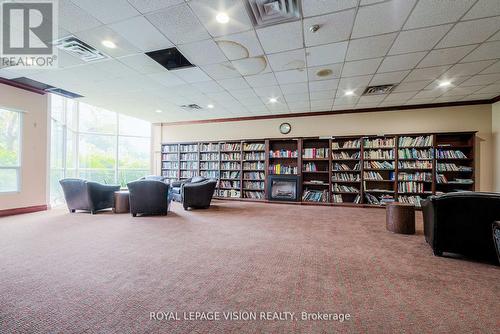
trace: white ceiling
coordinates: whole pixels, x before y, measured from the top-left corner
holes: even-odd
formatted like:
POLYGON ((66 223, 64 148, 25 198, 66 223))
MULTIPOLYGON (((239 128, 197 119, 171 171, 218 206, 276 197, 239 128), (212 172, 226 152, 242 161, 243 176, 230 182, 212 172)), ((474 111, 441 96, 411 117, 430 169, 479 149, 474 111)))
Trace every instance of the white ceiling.
POLYGON ((250 116, 420 104, 489 99, 500 95, 500 0, 341 0, 302 0, 302 20, 254 29, 241 0, 59 0, 59 37, 72 34, 107 54, 112 59, 88 64, 61 51, 59 55, 60 70, 26 71, 15 69, 0 69, 0 76, 12 79, 21 75, 83 95, 83 101, 112 110, 155 122, 250 116), (175 46, 197 67, 168 71, 147 57, 144 52, 175 46), (367 85, 399 84, 390 95, 360 97, 367 85), (225 25, 217 23, 215 17, 218 12, 226 12, 231 20, 225 25), (197 103, 204 109, 195 111, 183 110, 179 105, 197 103), (112 40, 117 45, 117 49, 107 49, 100 44, 104 40, 112 40), (452 85, 444 88, 437 86, 443 80, 451 81, 452 85), (321 77, 316 73, 329 68, 331 75, 321 77), (310 32, 309 27, 315 24, 322 26, 316 33, 310 32), (355 91, 353 96, 344 96, 347 90, 355 91), (269 98, 276 98, 278 103, 270 103, 269 98), (213 103, 214 109, 205 108, 213 103))

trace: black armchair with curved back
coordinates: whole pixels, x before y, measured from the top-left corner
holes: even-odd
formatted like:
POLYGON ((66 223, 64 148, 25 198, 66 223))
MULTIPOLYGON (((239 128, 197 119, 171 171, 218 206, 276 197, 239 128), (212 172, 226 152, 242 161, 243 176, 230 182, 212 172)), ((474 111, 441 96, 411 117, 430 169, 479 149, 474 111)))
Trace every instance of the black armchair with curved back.
POLYGON ((130 196, 130 212, 134 218, 137 214, 154 215, 165 215, 168 213, 169 197, 169 184, 156 180, 144 179, 131 182, 127 184, 130 196))
POLYGON ((197 176, 190 179, 182 181, 177 181, 172 183, 172 191, 174 200, 182 203, 185 210, 189 208, 202 208, 204 209, 209 208, 215 189, 217 182, 215 179, 207 179, 201 176, 197 176))
POLYGON ((59 182, 62 188, 69 211, 73 213, 78 210, 88 211, 93 214, 101 210, 112 208, 114 204, 114 192, 120 189, 120 185, 106 185, 81 179, 75 179, 69 178, 60 180, 59 182))
POLYGON ((456 253, 479 258, 496 260, 496 253, 492 231, 493 222, 500 219, 500 194, 496 193, 466 192, 457 192, 436 196, 432 196, 422 202, 425 239, 431 246, 435 255, 440 256, 445 252, 456 253))

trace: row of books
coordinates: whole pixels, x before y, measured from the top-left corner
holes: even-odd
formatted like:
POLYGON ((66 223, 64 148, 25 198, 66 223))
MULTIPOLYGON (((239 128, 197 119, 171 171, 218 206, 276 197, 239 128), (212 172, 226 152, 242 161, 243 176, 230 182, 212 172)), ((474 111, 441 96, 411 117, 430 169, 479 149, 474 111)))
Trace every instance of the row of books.
POLYGON ((295 166, 291 166, 279 164, 275 164, 273 165, 269 165, 269 173, 272 174, 298 174, 298 168, 295 166))
POLYGON ((439 174, 439 172, 436 176, 436 182, 439 184, 473 184, 473 180, 469 178, 456 178, 453 180, 448 180, 446 176, 443 174, 439 174))
POLYGON ((314 190, 306 189, 303 193, 302 199, 303 201, 316 202, 328 202, 328 191, 326 190, 320 191, 322 190, 314 190))
POLYGON ((219 149, 219 145, 214 143, 207 143, 205 144, 200 144, 200 150, 201 152, 214 151, 218 151, 219 149))
POLYGON ((341 184, 335 183, 332 186, 332 192, 344 192, 359 193, 359 189, 355 187, 341 184))
POLYGON ((337 150, 335 149, 340 149, 345 148, 343 149, 350 148, 360 148, 360 143, 362 142, 358 139, 354 140, 351 140, 345 141, 341 147, 339 142, 332 142, 332 149, 337 150))
POLYGON ((238 171, 222 171, 220 175, 221 179, 239 179, 240 177, 240 172, 238 171))
POLYGON ((399 147, 417 147, 432 146, 433 144, 433 137, 431 136, 420 136, 416 137, 399 137, 399 147))
POLYGON ((162 168, 165 169, 170 169, 175 170, 179 168, 179 163, 177 162, 173 162, 165 161, 167 162, 162 162, 162 168))
POLYGON ((200 170, 218 170, 219 168, 219 163, 217 162, 200 162, 200 170))
POLYGON ((359 173, 333 173, 332 176, 332 181, 354 181, 352 182, 360 181, 360 177, 359 173))
POLYGON ((287 158, 294 158, 298 157, 298 152, 297 150, 291 151, 292 150, 287 150, 282 149, 282 150, 269 151, 269 156, 272 158, 278 158, 282 157, 287 158))
POLYGON ((180 152, 198 152, 198 145, 194 144, 181 144, 179 147, 180 152))
POLYGON ((466 166, 458 166, 454 163, 438 163, 437 166, 437 171, 472 171, 473 169, 472 167, 466 166))
POLYGON ((401 169, 432 169, 432 162, 430 161, 399 161, 398 164, 398 168, 401 169))
POLYGON ((420 193, 424 192, 424 183, 411 181, 408 181, 404 182, 398 182, 398 192, 413 193, 420 193))
POLYGON ((258 190, 264 190, 265 188, 264 189, 265 184, 264 181, 245 181, 243 184, 243 188, 247 189, 258 190))
POLYGON ((348 159, 360 159, 361 153, 362 152, 356 152, 351 154, 347 152, 343 151, 341 152, 333 152, 332 154, 332 158, 335 159, 339 160, 348 159))
POLYGON ((244 160, 264 160, 266 159, 265 154, 264 152, 250 152, 244 154, 244 160))
POLYGON ((201 171, 200 172, 200 176, 202 176, 206 178, 211 178, 218 179, 219 177, 219 173, 218 171, 208 170, 203 170, 201 171))
POLYGON ((385 204, 391 203, 395 201, 394 196, 387 194, 383 194, 378 197, 372 194, 366 193, 365 194, 365 198, 368 204, 379 205, 387 205, 385 204))
POLYGON ((218 189, 217 192, 217 196, 219 197, 236 198, 240 198, 241 196, 241 194, 239 190, 231 189, 218 189))
POLYGON ((264 192, 258 191, 245 191, 243 192, 243 196, 244 198, 255 199, 264 199, 265 195, 264 192))
POLYGON ((404 148, 406 149, 402 149, 398 150, 398 158, 401 159, 432 159, 433 157, 433 150, 431 149, 426 150, 413 148, 404 148))
POLYGON ((240 151, 241 149, 241 145, 238 143, 225 143, 220 145, 220 150, 223 151, 240 151))
POLYGON ((395 158, 394 154, 394 150, 383 150, 380 149, 376 150, 370 150, 364 151, 364 158, 367 159, 393 159, 395 158))
POLYGON ((241 159, 241 154, 239 153, 221 153, 220 158, 221 160, 230 161, 240 161, 241 159))
POLYGON ((183 170, 197 170, 198 168, 198 162, 194 161, 182 161, 184 162, 180 162, 180 169, 183 170))
POLYGON ((394 172, 390 172, 388 176, 388 178, 384 178, 379 172, 369 171, 365 172, 364 173, 364 179, 367 180, 394 180, 394 172))
POLYGON ((315 162, 308 162, 303 164, 303 171, 312 172, 320 171, 321 169, 320 167, 319 169, 315 162))
POLYGON ((162 176, 166 177, 173 178, 177 179, 178 177, 178 172, 175 170, 165 170, 163 171, 162 172, 162 176))
POLYGON ((180 160, 187 161, 197 161, 198 159, 198 154, 196 153, 181 153, 180 156, 180 160))
POLYGON ((243 146, 243 150, 246 151, 264 151, 265 149, 265 144, 263 143, 245 143, 243 146))
POLYGON ((197 176, 197 171, 183 170, 185 171, 181 171, 180 176, 180 178, 190 178, 196 176, 197 176))
POLYGON ((409 196, 405 195, 402 195, 398 196, 398 202, 402 203, 411 204, 415 205, 415 207, 421 207, 421 202, 423 199, 421 196, 417 195, 415 196, 411 195, 409 196))
POLYGON ((404 172, 400 172, 399 174, 398 172, 398 180, 411 181, 419 181, 432 182, 432 173, 424 172, 408 173, 404 172))
POLYGON ((240 170, 241 168, 241 164, 238 162, 221 162, 221 170, 240 170))
POLYGON ((364 168, 367 169, 382 169, 380 170, 386 169, 390 169, 388 170, 394 169, 394 162, 384 161, 365 161, 364 164, 364 168))
POLYGON ((349 165, 342 163, 337 163, 333 164, 333 171, 359 171, 360 169, 360 165, 361 164, 357 163, 352 167, 349 166, 349 165))
POLYGON ((365 139, 364 142, 364 148, 393 148, 395 145, 395 139, 393 138, 378 138, 374 139, 365 139))
POLYGON ((260 161, 256 162, 244 162, 243 165, 243 169, 248 170, 265 170, 265 163, 260 161))
POLYGON ((307 148, 303 149, 303 158, 310 158, 308 159, 315 158, 327 158, 328 156, 328 149, 326 148, 307 148))
POLYGON ((201 153, 200 156, 200 160, 205 161, 218 161, 219 159, 219 154, 217 153, 201 153))
POLYGON ((234 181, 224 180, 220 180, 219 183, 219 188, 240 188, 241 183, 239 182, 241 181, 234 181))
POLYGON ((466 159, 467 157, 462 151, 458 150, 446 150, 438 149, 437 152, 437 158, 442 159, 466 159))
POLYGON ((174 153, 166 153, 162 154, 162 160, 165 161, 177 161, 178 159, 178 154, 174 153))
MULTIPOLYGON (((344 196, 341 194, 333 194, 332 198, 332 202, 335 203, 344 203, 344 196)), ((358 194, 352 201, 348 201, 348 203, 352 203, 357 204, 361 203, 361 196, 358 194)))
POLYGON ((163 145, 162 148, 162 153, 174 153, 178 152, 178 145, 174 144, 175 145, 163 145))
POLYGON ((263 172, 244 172, 243 177, 246 180, 265 180, 265 173, 263 172))

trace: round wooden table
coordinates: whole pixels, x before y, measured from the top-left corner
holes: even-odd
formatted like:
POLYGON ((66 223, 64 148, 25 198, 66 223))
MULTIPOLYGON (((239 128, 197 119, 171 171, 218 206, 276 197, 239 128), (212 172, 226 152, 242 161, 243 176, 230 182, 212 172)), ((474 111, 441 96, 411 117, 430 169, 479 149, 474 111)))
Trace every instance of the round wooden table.
POLYGON ((129 199, 130 195, 128 190, 120 190, 122 191, 118 191, 114 192, 114 207, 113 209, 114 213, 128 213, 130 212, 129 199))
POLYGON ((415 206, 412 204, 400 203, 394 202, 396 203, 391 203, 386 206, 386 226, 387 230, 395 233, 402 234, 415 234, 415 206))

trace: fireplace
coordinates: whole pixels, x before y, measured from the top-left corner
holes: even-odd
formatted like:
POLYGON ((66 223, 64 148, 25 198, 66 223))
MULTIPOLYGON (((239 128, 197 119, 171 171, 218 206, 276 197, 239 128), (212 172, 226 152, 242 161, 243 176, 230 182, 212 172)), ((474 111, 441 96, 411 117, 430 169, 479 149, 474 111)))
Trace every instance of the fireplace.
POLYGON ((269 195, 269 200, 284 201, 297 201, 299 198, 299 177, 295 175, 269 175, 267 184, 268 186, 267 192, 269 195))

